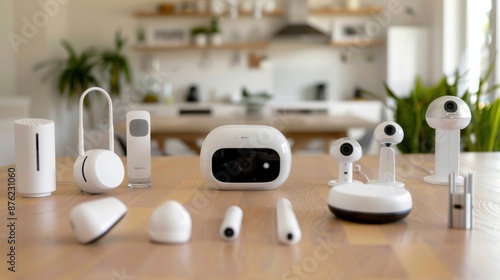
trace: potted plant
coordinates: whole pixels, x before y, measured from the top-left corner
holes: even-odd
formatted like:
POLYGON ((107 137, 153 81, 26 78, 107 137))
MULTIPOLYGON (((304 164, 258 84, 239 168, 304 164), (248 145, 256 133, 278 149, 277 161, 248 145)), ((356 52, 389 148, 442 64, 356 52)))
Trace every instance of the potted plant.
POLYGON ((119 96, 121 92, 121 88, 122 80, 124 80, 127 84, 131 84, 132 81, 130 69, 127 57, 122 53, 124 47, 127 41, 124 37, 121 36, 121 32, 119 31, 115 33, 114 49, 106 49, 99 53, 99 64, 102 71, 107 81, 110 94, 114 95, 119 96))
MULTIPOLYGON (((100 86, 101 83, 107 84, 109 92, 113 95, 118 96, 121 94, 121 84, 122 80, 130 84, 131 82, 131 73, 127 58, 121 53, 127 41, 121 37, 121 33, 117 32, 115 36, 115 44, 114 49, 103 49, 95 47, 86 48, 80 54, 75 50, 72 45, 63 39, 62 45, 66 52, 66 57, 46 60, 35 65, 35 71, 46 69, 47 73, 42 77, 42 81, 46 81, 52 77, 56 77, 57 87, 58 95, 68 97, 69 104, 76 104, 84 90, 93 86, 100 86), (102 72, 97 72, 98 66, 102 72)), ((84 104, 86 109, 90 109, 91 105, 90 99, 86 97, 84 104)), ((93 114, 87 114, 91 126, 95 126, 95 122, 93 118, 93 114)))
POLYGON ((205 27, 196 27, 191 30, 191 34, 193 38, 194 42, 195 45, 199 47, 203 47, 207 45, 207 39, 208 29, 205 27))
POLYGON ((243 103, 246 107, 246 110, 248 114, 258 114, 262 113, 262 110, 267 101, 269 101, 272 97, 269 93, 265 92, 262 92, 253 94, 249 92, 246 88, 242 88, 242 95, 243 103))
MULTIPOLYGON (((79 99, 80 96, 86 88, 93 86, 99 86, 99 82, 94 72, 94 69, 99 63, 97 50, 93 49, 86 49, 79 53, 78 54, 68 41, 63 40, 61 43, 66 53, 66 57, 64 58, 52 59, 38 63, 34 66, 35 72, 48 67, 47 73, 43 76, 42 81, 46 81, 51 77, 56 76, 57 84, 57 90, 60 96, 68 96, 68 102, 72 102, 79 99)), ((87 108, 90 106, 89 99, 86 99, 85 105, 87 108)))
MULTIPOLYGON (((477 91, 473 92, 466 90, 462 96, 459 96, 458 87, 462 77, 457 71, 452 81, 448 83, 448 79, 444 77, 436 84, 432 86, 425 86, 421 80, 417 77, 413 88, 409 96, 405 97, 400 97, 385 83, 386 96, 393 101, 393 105, 387 105, 394 111, 394 120, 401 125, 405 133, 405 137, 402 142, 397 146, 400 151, 404 153, 429 153, 434 152, 434 129, 430 128, 426 121, 425 116, 427 108, 432 101, 438 97, 447 95, 458 96, 468 104, 472 114, 472 120, 468 127, 463 130, 461 134, 462 140, 462 150, 467 151, 500 151, 500 99, 497 99, 487 104, 482 103, 481 98, 484 94, 490 93, 500 86, 496 85, 486 88, 486 82, 494 69, 494 65, 490 65, 489 69, 484 76, 480 79, 477 91)), ((364 92, 371 96, 376 96, 365 89, 364 92)), ((384 101, 388 101, 384 96, 384 101)))
POLYGON ((218 46, 222 45, 223 41, 222 35, 220 31, 218 19, 216 18, 212 18, 209 31, 210 37, 210 41, 211 45, 218 46))

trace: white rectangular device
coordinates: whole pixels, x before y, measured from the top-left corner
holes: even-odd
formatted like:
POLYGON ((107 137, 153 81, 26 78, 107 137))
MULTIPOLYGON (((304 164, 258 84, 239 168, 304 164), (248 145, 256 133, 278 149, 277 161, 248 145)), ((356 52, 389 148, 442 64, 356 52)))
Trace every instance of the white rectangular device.
POLYGON ((202 145, 200 156, 200 166, 202 175, 212 188, 227 190, 268 190, 277 188, 285 182, 290 174, 292 159, 289 143, 283 134, 273 127, 260 125, 226 125, 213 129, 205 139, 202 145))
POLYGON ((146 111, 131 111, 127 113, 126 119, 127 141, 127 160, 128 182, 128 186, 131 188, 146 188, 151 186, 151 145, 150 122, 150 114, 146 111))
POLYGON ((15 159, 17 183, 17 190, 20 195, 26 197, 42 197, 51 195, 56 189, 56 173, 55 150, 55 128, 53 120, 39 119, 23 119, 15 121, 15 159))

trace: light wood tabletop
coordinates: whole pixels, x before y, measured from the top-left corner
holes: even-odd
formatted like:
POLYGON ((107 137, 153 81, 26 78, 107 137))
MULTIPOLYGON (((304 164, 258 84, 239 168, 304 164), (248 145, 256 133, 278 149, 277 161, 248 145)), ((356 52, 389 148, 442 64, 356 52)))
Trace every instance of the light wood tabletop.
MULTIPOLYGON (((369 128, 373 129, 380 123, 376 120, 372 120, 365 119, 352 115, 339 115, 339 116, 323 114, 273 114, 269 115, 245 115, 223 116, 198 115, 176 116, 151 116, 151 138, 158 142, 160 150, 165 151, 165 140, 171 138, 175 138, 179 139, 187 145, 191 149, 199 154, 200 148, 196 141, 207 136, 210 131, 222 125, 266 125, 274 127, 281 131, 286 137, 293 140, 292 151, 296 151, 302 149, 313 139, 322 139, 327 143, 331 140, 341 138, 347 136, 347 130, 354 128, 369 128)), ((117 131, 125 131, 126 127, 124 122, 114 124, 117 131)))
MULTIPOLYGON (((475 224, 472 230, 448 229, 447 224, 447 199, 448 187, 424 184, 422 178, 427 174, 421 167, 433 168, 433 155, 406 155, 397 157, 397 179, 405 182, 413 198, 413 210, 405 220, 390 224, 369 225, 346 222, 335 218, 327 208, 328 180, 337 177, 337 163, 327 156, 294 155, 292 171, 286 183, 277 189, 268 191, 221 191, 210 189, 201 178, 198 157, 159 157, 152 160, 152 187, 148 189, 128 189, 124 181, 120 187, 100 195, 84 195, 71 183, 61 181, 53 195, 43 198, 25 198, 18 196, 15 200, 15 232, 9 232, 7 191, 8 167, 0 167, 0 220, 1 248, 0 279, 278 279, 399 279, 403 278, 426 279, 499 279, 500 268, 500 153, 463 153, 461 160, 461 172, 475 172, 475 224), (110 196, 118 198, 128 207, 128 213, 108 234, 95 243, 88 245, 79 244, 70 226, 68 215, 70 209, 79 203, 110 196), (193 230, 189 243, 178 245, 167 245, 151 243, 148 238, 149 219, 153 210, 167 200, 175 200, 184 205, 192 216, 193 230), (292 203, 302 231, 302 240, 295 246, 279 245, 276 235, 276 202, 278 198, 288 198, 292 203), (240 238, 234 242, 223 242, 217 233, 225 211, 231 205, 241 206, 244 214, 240 238), (9 239, 13 233, 16 241, 16 272, 8 271, 9 239)), ((378 174, 378 156, 364 156, 359 162, 364 172, 372 179, 378 174)), ((72 180, 72 158, 58 158, 58 181, 72 180)), ((354 179, 364 180, 358 173, 354 179)))

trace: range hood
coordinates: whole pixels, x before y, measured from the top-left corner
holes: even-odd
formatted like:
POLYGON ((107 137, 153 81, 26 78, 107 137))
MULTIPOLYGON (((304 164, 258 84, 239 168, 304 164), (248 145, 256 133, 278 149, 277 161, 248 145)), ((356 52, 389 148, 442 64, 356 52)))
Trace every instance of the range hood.
POLYGON ((275 35, 274 39, 304 40, 305 41, 326 41, 329 39, 327 35, 321 31, 307 23, 308 11, 307 0, 287 0, 287 19, 288 21, 286 26, 278 32, 275 35))

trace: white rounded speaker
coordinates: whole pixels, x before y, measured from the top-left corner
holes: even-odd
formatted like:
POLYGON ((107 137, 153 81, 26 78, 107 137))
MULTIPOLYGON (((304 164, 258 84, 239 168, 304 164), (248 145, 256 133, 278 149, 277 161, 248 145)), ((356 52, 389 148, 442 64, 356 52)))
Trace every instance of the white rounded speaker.
POLYGON ((112 102, 108 93, 102 89, 97 87, 93 87, 86 90, 82 95, 80 99, 79 130, 79 156, 74 164, 73 174, 75 182, 82 191, 93 194, 98 194, 117 187, 121 184, 124 178, 124 166, 122 161, 114 152, 114 141, 113 118, 112 102), (85 152, 84 149, 83 111, 83 100, 88 93, 95 90, 102 93, 108 101, 109 121, 109 150, 99 149, 90 150, 85 152))
POLYGON ((412 198, 410 193, 405 188, 383 185, 353 183, 347 184, 339 185, 331 189, 328 196, 328 205, 331 212, 340 219, 362 223, 374 223, 374 224, 394 222, 405 218, 410 214, 412 207, 412 198))
POLYGON ((28 197, 42 197, 51 195, 56 189, 56 174, 55 151, 55 130, 53 121, 44 119, 23 119, 15 121, 15 161, 17 177, 17 191, 21 196, 28 197))

